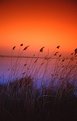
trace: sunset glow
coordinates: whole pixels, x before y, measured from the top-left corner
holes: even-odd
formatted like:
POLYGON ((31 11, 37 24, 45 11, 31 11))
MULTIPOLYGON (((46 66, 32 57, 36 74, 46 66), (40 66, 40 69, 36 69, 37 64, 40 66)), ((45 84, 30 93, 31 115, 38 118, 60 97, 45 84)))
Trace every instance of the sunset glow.
POLYGON ((9 2, 8 0, 3 1, 5 2, 0 2, 0 53, 5 53, 5 49, 8 53, 8 51, 13 45, 17 45, 21 43, 23 43, 26 45, 31 45, 31 46, 34 51, 34 49, 36 50, 42 46, 44 46, 50 49, 54 48, 59 44, 61 45, 63 50, 68 51, 72 50, 77 47, 77 8, 75 2, 57 2, 50 2, 49 0, 45 1, 40 1, 38 0, 36 3, 34 0, 32 1, 30 0, 25 2, 22 0, 23 1, 18 0, 9 2))
POLYGON ((13 121, 22 119, 22 121, 71 121, 75 121, 77 118, 77 0, 0 0, 0 120, 3 121, 13 121))

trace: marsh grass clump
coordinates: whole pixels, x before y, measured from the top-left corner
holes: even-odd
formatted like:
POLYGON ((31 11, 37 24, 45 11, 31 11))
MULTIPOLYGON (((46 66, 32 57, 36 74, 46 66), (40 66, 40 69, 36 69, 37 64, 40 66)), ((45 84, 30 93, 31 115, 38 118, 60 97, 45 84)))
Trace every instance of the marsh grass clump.
MULTIPOLYGON (((35 87, 34 89, 33 81, 30 77, 24 78, 17 80, 13 81, 15 82, 11 82, 8 84, 10 85, 0 86, 0 114, 4 113, 5 116, 6 113, 7 117, 8 117, 13 120, 19 120, 20 118, 20 117, 24 120, 35 120, 39 121, 39 118, 43 120, 48 121, 48 117, 49 119, 56 119, 58 118, 60 119, 61 117, 66 120, 68 116, 70 120, 70 114, 72 118, 72 110, 73 110, 75 114, 77 110, 76 108, 77 100, 77 98, 76 98, 72 96, 72 92, 74 91, 74 86, 68 83, 66 89, 63 89, 62 85, 58 90, 58 92, 50 87, 47 88, 45 85, 42 85, 41 91, 35 87), (69 112, 67 114, 65 111, 69 110, 69 112), (2 113, 1 110, 1 106, 2 108, 2 113), (55 114, 56 114, 56 118, 55 118, 55 114), (61 115, 61 116, 59 115, 60 113, 61 115), (65 116, 66 114, 66 118, 65 116)), ((2 118, 4 119, 6 117, 2 118)))
MULTIPOLYGON (((34 55, 32 57, 28 56, 24 56, 29 46, 25 46, 25 48, 22 42, 19 47, 18 56, 17 54, 16 59, 13 63, 13 53, 12 55, 11 64, 11 68, 9 71, 9 75, 10 79, 9 79, 8 83, 4 84, 5 85, 0 85, 0 114, 1 112, 1 106, 4 113, 8 112, 9 117, 11 114, 11 118, 15 119, 17 117, 18 120, 21 116, 22 118, 24 117, 30 120, 30 118, 35 117, 34 121, 35 120, 39 121, 40 117, 42 117, 42 120, 47 121, 48 121, 48 118, 51 118, 56 120, 55 116, 56 114, 56 117, 60 118, 61 116, 65 118, 66 120, 67 116, 66 111, 64 111, 69 109, 70 115, 72 114, 72 110, 77 111, 77 98, 74 92, 77 88, 77 49, 74 50, 74 52, 67 56, 64 56, 62 52, 60 52, 60 45, 57 46, 55 51, 51 55, 51 52, 47 51, 48 52, 44 54, 44 46, 39 49, 38 56, 36 56, 35 52, 34 55), (23 57, 24 59, 24 64, 22 61, 23 57), (73 103, 73 107, 72 105, 73 103), (66 118, 65 116, 66 114, 66 118)), ((17 46, 13 46, 12 50, 14 54, 17 46)))
MULTIPOLYGON (((36 83, 39 77, 41 81, 41 82, 45 83, 51 87, 57 89, 56 93, 57 92, 59 92, 58 89, 61 87, 65 90, 66 89, 67 91, 67 84, 68 82, 70 86, 71 85, 75 86, 76 81, 77 77, 76 74, 77 70, 76 72, 77 67, 76 62, 77 56, 76 58, 77 49, 75 49, 73 53, 69 54, 71 55, 67 57, 65 57, 60 51, 61 46, 59 45, 55 48, 58 50, 55 50, 53 54, 49 53, 49 50, 46 55, 43 56, 45 57, 42 57, 44 50, 45 47, 44 46, 39 49, 38 55, 37 57, 35 56, 36 54, 30 58, 31 57, 26 57, 25 60, 24 64, 22 64, 22 58, 21 60, 18 56, 16 60, 16 61, 12 67, 12 68, 9 75, 11 75, 13 77, 17 78, 18 81, 20 77, 21 78, 26 78, 28 75, 28 77, 32 77, 33 79, 33 84, 36 80, 36 83), (19 72, 21 76, 19 77, 17 77, 18 75, 19 72), (46 83, 47 81, 47 79, 49 84, 46 83), (21 67, 21 71, 20 69, 21 67)), ((23 56, 24 53, 25 55, 26 50, 30 47, 29 45, 24 47, 23 43, 21 43, 19 47, 19 52, 17 53, 20 53, 19 56, 23 56), (24 48, 21 48, 22 47, 24 48)), ((13 46, 13 50, 15 50, 16 46, 13 46)))

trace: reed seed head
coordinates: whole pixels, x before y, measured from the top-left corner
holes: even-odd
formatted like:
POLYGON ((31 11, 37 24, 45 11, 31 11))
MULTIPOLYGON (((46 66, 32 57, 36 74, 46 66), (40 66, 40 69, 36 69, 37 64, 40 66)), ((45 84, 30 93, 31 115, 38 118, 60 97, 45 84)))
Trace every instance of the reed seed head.
POLYGON ((63 56, 61 55, 60 53, 59 57, 63 56))
POLYGON ((23 44, 23 43, 19 45, 22 46, 23 46, 23 44))
POLYGON ((15 46, 11 49, 15 50, 16 46, 15 46))
POLYGON ((26 46, 23 50, 23 51, 28 49, 29 46, 26 46))
POLYGON ((62 59, 62 62, 66 61, 64 60, 66 59, 62 59))
POLYGON ((77 53, 77 48, 73 51, 75 51, 75 56, 77 53))
POLYGON ((27 64, 24 64, 24 66, 27 66, 27 64))
POLYGON ((38 60, 38 57, 34 62, 35 64, 38 60))
POLYGON ((72 56, 74 53, 71 53, 72 56))
POLYGON ((40 50, 40 52, 43 52, 43 49, 46 47, 42 47, 40 50))
POLYGON ((60 46, 61 45, 57 46, 57 49, 61 48, 60 47, 60 46))
POLYGON ((25 72, 24 72, 21 74, 25 75, 25 72))
POLYGON ((54 56, 57 56, 57 53, 55 53, 54 56))
POLYGON ((43 63, 45 62, 41 63, 41 65, 45 64, 43 63))

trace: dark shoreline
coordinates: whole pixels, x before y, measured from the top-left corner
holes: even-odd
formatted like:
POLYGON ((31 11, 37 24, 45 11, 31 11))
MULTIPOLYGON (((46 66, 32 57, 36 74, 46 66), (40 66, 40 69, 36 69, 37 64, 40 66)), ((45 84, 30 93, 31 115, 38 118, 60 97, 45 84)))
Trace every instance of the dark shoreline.
POLYGON ((55 94, 50 90, 43 89, 42 95, 39 94, 39 90, 35 89, 32 88, 32 83, 31 79, 27 79, 29 80, 23 81, 19 80, 19 81, 11 83, 8 85, 6 85, 0 86, 0 117, 1 121, 6 121, 4 120, 13 121, 18 121, 16 120, 23 121, 73 121, 77 120, 77 97, 71 92, 68 93, 67 91, 62 92, 62 95, 58 94, 55 94), (25 82, 28 81, 30 82, 25 82))

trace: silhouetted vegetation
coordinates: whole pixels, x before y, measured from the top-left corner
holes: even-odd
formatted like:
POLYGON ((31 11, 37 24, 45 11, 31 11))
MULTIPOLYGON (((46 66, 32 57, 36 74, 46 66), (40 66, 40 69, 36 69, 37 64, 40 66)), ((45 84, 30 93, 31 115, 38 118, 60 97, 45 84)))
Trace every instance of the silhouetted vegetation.
MULTIPOLYGON (((20 120, 31 121, 68 121, 72 120, 73 121, 77 120, 77 97, 76 93, 77 85, 76 86, 77 80, 77 49, 75 49, 73 53, 66 57, 59 51, 60 47, 61 46, 57 46, 55 51, 51 54, 50 54, 48 50, 47 54, 43 57, 39 54, 43 52, 45 48, 44 46, 39 49, 39 51, 38 56, 35 56, 35 53, 28 63, 28 61, 25 57, 25 62, 22 66, 21 65, 22 69, 18 66, 21 64, 21 60, 20 62, 19 57, 17 57, 15 62, 13 63, 11 63, 11 68, 9 74, 9 78, 13 79, 4 84, 0 84, 0 119, 2 119, 2 121, 5 119, 16 121, 22 119, 20 120), (38 79, 42 81, 41 82, 39 89, 37 86, 37 82, 39 74, 42 77, 38 79), (52 69, 52 65, 50 63, 53 58, 55 58, 53 72, 52 69), (20 78, 19 75, 17 78, 17 73, 19 73, 20 69, 21 69, 21 74, 20 78), (41 57, 42 61, 38 63, 38 62, 41 57), (46 74, 48 74, 47 77, 49 78, 46 78, 46 74), (49 68, 49 72, 48 70, 49 68), (42 72, 42 76, 41 74, 42 72), (14 76, 14 80, 13 78, 14 76)), ((24 47, 23 43, 21 43, 19 49, 19 56, 22 56, 24 51, 26 51, 27 50, 29 46, 24 47), (21 49, 22 46, 23 48, 21 49)), ((16 48, 16 46, 15 45, 12 49, 14 52, 16 48)), ((13 57, 14 56, 10 57, 13 58, 13 57)))

